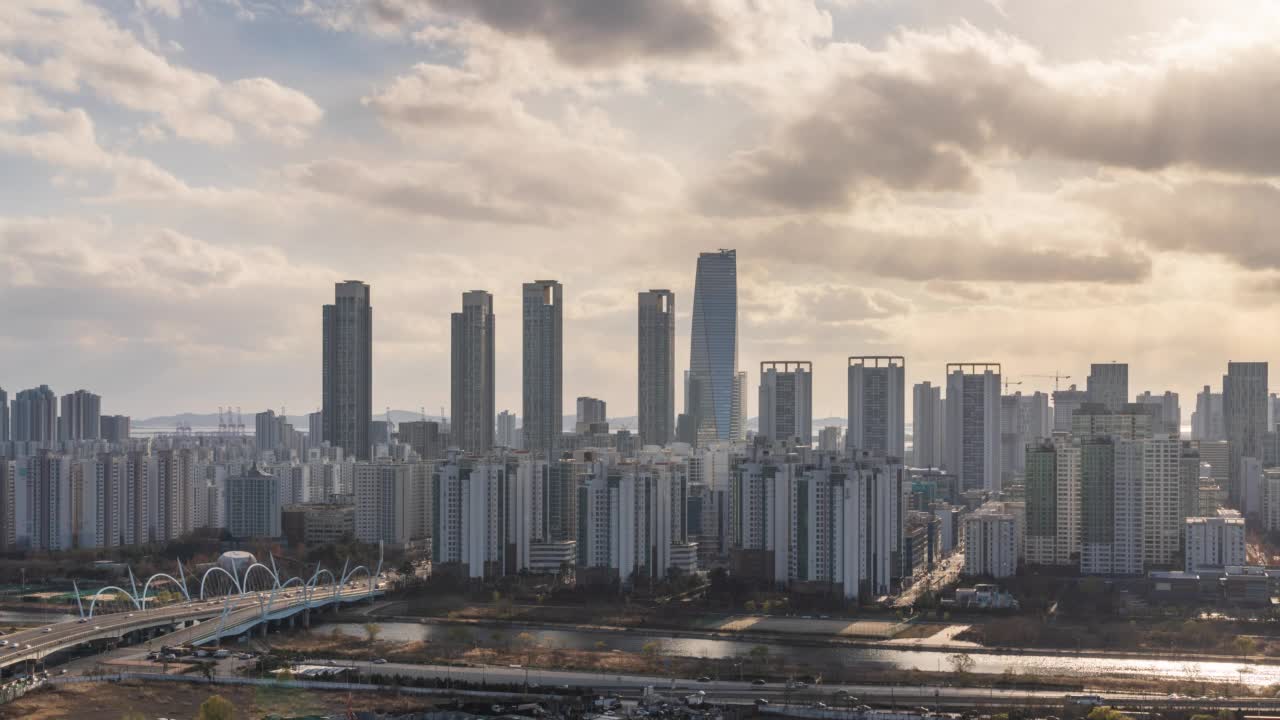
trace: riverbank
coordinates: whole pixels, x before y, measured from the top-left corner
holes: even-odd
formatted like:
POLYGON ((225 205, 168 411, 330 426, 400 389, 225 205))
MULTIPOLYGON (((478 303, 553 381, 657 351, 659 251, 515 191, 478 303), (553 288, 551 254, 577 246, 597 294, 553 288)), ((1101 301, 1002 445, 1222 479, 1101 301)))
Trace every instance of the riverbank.
MULTIPOLYGON (((767 646, 735 645, 732 653, 716 657, 695 655, 699 646, 655 638, 639 642, 634 636, 618 648, 601 639, 594 647, 568 647, 561 637, 509 629, 482 630, 474 625, 338 624, 271 636, 272 649, 290 658, 333 657, 356 661, 381 658, 398 663, 504 667, 514 665, 530 668, 722 679, 762 679, 775 682, 796 678, 820 679, 826 683, 937 684, 987 688, 1042 688, 1066 691, 1093 690, 1128 691, 1227 696, 1245 693, 1246 679, 1216 668, 1205 674, 1179 672, 1177 667, 1151 668, 1140 665, 1128 668, 1094 671, 1070 665, 1055 667, 1049 664, 1001 668, 981 657, 930 653, 929 667, 903 667, 901 658, 871 656, 845 659, 827 652, 785 652, 767 646)), ((1253 683, 1250 692, 1256 692, 1263 683, 1253 683)))
MULTIPOLYGON (((733 618, 746 617, 757 619, 761 616, 728 616, 716 630, 658 628, 641 625, 625 626, 562 622, 535 622, 462 617, 430 617, 395 615, 383 612, 359 616, 346 615, 338 619, 352 622, 394 622, 469 627, 519 632, 544 630, 607 633, 659 639, 727 640, 745 643, 782 644, 800 648, 837 648, 879 650, 897 650, 926 649, 936 652, 999 655, 1039 655, 1064 658, 1087 658, 1113 660, 1157 660, 1202 663, 1245 663, 1280 667, 1280 657, 1254 654, 1238 654, 1153 650, 1135 650, 1073 649, 981 644, 977 642, 953 639, 929 643, 936 635, 973 637, 973 627, 962 623, 935 623, 931 622, 885 623, 899 629, 895 633, 878 639, 871 636, 829 635, 818 629, 806 631, 798 629, 807 619, 791 618, 790 629, 760 630, 760 623, 735 622, 733 618), (922 634, 921 627, 936 628, 932 633, 922 634), (963 632, 955 632, 955 628, 964 628, 963 632)), ((875 621, 861 620, 858 624, 868 624, 875 621)), ((394 604, 388 604, 388 610, 395 610, 394 604)))

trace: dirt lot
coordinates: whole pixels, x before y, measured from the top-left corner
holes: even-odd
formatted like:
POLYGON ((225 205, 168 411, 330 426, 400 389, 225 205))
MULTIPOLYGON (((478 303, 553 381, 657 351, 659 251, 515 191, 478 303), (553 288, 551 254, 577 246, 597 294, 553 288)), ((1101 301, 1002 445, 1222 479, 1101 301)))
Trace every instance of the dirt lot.
MULTIPOLYGON (((120 719, 137 712, 146 718, 162 717, 195 718, 200 704, 212 694, 218 694, 231 701, 235 707, 237 720, 256 720, 271 714, 290 716, 337 713, 347 709, 347 694, 286 689, 269 689, 233 686, 203 686, 196 684, 127 682, 118 684, 106 683, 81 684, 37 691, 0 708, 0 719, 63 720, 86 718, 120 719)), ((433 699, 420 696, 355 693, 351 695, 351 707, 356 710, 372 710, 402 713, 431 708, 433 699)))

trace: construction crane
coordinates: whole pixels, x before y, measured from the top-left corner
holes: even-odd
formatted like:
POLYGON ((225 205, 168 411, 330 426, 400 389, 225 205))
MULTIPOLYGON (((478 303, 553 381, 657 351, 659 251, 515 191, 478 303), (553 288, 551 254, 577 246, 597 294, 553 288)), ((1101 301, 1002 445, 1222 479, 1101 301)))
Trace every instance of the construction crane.
POLYGON ((1020 385, 1024 383, 1021 381, 1016 381, 1005 379, 1003 381, 1004 391, 1006 395, 1010 386, 1015 385, 1020 385))
POLYGON ((1055 370, 1054 374, 1051 375, 1047 374, 1035 374, 1027 375, 1027 377, 1054 379, 1054 391, 1058 392, 1060 380, 1066 379, 1070 380, 1072 376, 1059 374, 1061 373, 1055 370))

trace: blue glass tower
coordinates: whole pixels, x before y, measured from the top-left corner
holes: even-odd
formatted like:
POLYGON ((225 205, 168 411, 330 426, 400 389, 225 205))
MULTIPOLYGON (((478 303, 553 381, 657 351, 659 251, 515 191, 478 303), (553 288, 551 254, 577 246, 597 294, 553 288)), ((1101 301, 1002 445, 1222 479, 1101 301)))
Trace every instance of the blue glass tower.
POLYGON ((745 408, 743 404, 743 382, 738 373, 736 250, 722 250, 701 254, 698 259, 695 286, 691 338, 690 371, 686 378, 686 415, 695 428, 698 443, 741 439, 744 431, 745 408))

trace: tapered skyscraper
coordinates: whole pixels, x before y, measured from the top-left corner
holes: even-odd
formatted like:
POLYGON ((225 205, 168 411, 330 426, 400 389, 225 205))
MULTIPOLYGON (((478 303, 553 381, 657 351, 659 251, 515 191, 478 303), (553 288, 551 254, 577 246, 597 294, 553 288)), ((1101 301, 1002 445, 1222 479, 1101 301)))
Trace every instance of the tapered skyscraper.
POLYGON ((741 439, 744 435, 745 399, 743 395, 745 381, 738 374, 736 251, 723 249, 716 252, 701 253, 697 263, 691 337, 690 370, 686 380, 686 414, 696 425, 696 439, 700 443, 741 439))
POLYGON ((368 459, 370 455, 370 426, 372 418, 372 313, 370 289, 367 284, 357 281, 346 281, 335 285, 335 303, 323 307, 322 420, 325 440, 359 459, 368 459))
POLYGON ((675 294, 663 288, 639 293, 638 316, 638 416, 639 432, 642 445, 667 445, 673 440, 675 433, 675 376, 674 353, 675 331, 675 294))
POLYGON ((474 290, 463 294, 462 311, 451 315, 451 428, 453 444, 470 453, 483 453, 494 446, 495 398, 495 320, 492 295, 486 291, 474 290))
POLYGON ((524 449, 544 457, 555 459, 558 451, 563 419, 562 389, 563 347, 563 301, 562 284, 553 280, 540 280, 523 284, 523 435, 524 449))

